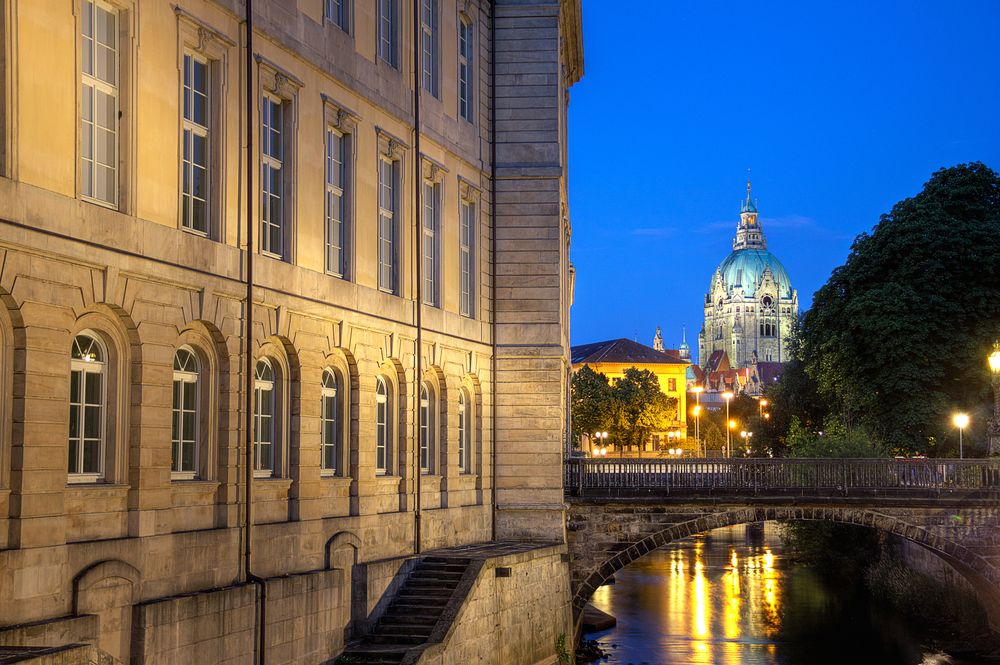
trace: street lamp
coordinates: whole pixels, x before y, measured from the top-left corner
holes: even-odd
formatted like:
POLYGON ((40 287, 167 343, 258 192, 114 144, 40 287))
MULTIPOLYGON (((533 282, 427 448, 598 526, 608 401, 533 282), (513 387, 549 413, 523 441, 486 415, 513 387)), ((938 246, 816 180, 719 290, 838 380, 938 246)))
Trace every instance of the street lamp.
POLYGON ((960 459, 964 459, 963 448, 963 438, 964 428, 968 426, 970 418, 966 413, 958 413, 953 416, 953 424, 959 428, 960 436, 960 459))
POLYGON ((988 357, 988 362, 992 375, 992 384, 994 395, 994 406, 993 417, 989 424, 989 439, 988 456, 1000 455, 1000 341, 995 341, 992 352, 988 357))
POLYGON ((768 404, 768 400, 762 397, 758 402, 759 418, 763 418, 763 410, 768 404))
POLYGON ((731 458, 733 455, 732 446, 730 441, 731 433, 736 428, 737 424, 735 420, 729 420, 727 424, 727 447, 726 456, 731 458))
POLYGON ((604 432, 594 432, 594 438, 601 447, 602 452, 600 453, 602 456, 606 455, 606 441, 608 436, 608 432, 604 431, 604 432))
POLYGON ((699 403, 693 409, 693 413, 695 417, 696 421, 696 440, 698 444, 698 451, 700 455, 701 453, 700 424, 700 415, 702 408, 699 403))
POLYGON ((744 440, 745 457, 748 456, 750 448, 751 440, 754 432, 742 431, 740 433, 741 438, 744 440))
POLYGON ((734 425, 729 419, 729 407, 731 399, 734 397, 734 393, 727 390, 721 394, 721 397, 726 400, 726 420, 731 424, 727 429, 727 437, 726 456, 731 455, 731 448, 730 431, 734 425))

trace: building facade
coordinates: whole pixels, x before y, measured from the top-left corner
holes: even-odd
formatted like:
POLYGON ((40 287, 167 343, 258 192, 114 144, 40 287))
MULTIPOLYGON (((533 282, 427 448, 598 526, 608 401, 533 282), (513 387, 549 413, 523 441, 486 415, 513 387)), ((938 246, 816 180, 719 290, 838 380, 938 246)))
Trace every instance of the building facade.
MULTIPOLYGON (((670 350, 662 348, 662 338, 657 328, 660 348, 650 347, 628 339, 619 339, 576 346, 572 347, 572 360, 574 372, 586 366, 608 377, 609 381, 623 377, 626 370, 632 367, 652 372, 657 378, 662 393, 676 400, 677 407, 675 416, 664 431, 653 433, 642 450, 654 452, 685 444, 687 428, 687 370, 691 364, 689 359, 683 357, 684 349, 670 350)), ((590 451, 595 442, 586 439, 583 443, 584 450, 590 451)))
POLYGON ((749 367, 756 361, 782 363, 788 360, 788 340, 798 315, 797 294, 783 265, 767 248, 766 240, 759 219, 748 181, 746 198, 743 203, 732 252, 722 261, 714 272, 704 300, 704 323, 699 336, 699 365, 704 368, 715 351, 722 351, 726 353, 733 368, 749 367))
POLYGON ((336 654, 352 625, 364 621, 404 558, 428 549, 501 539, 563 542, 562 461, 570 368, 568 329, 570 286, 566 161, 567 88, 583 74, 579 1, 393 0, 256 0, 250 50, 243 0, 0 0, 2 96, 0 100, 0 465, 0 644, 88 643, 123 662, 183 658, 164 645, 195 627, 180 627, 181 596, 228 615, 226 633, 197 629, 208 650, 244 663, 263 587, 271 604, 300 592, 309 602, 267 606, 268 623, 299 618, 305 607, 320 608, 318 625, 269 662, 319 662, 336 654), (359 565, 377 561, 391 564, 358 578, 359 565))

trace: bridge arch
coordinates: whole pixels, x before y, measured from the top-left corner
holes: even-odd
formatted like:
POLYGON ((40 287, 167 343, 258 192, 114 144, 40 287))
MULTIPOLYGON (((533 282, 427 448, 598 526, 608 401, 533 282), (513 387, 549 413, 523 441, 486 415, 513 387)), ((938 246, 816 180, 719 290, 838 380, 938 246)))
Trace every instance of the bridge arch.
MULTIPOLYGON (((963 543, 964 539, 942 534, 932 518, 923 524, 915 515, 896 515, 850 505, 814 507, 792 506, 717 506, 694 517, 690 513, 670 516, 671 507, 652 508, 648 505, 634 504, 632 513, 626 505, 609 506, 609 514, 619 518, 617 522, 605 521, 603 525, 614 540, 605 539, 603 547, 592 529, 581 528, 581 522, 593 521, 593 513, 587 517, 573 513, 581 504, 571 503, 569 526, 574 623, 579 631, 583 609, 597 588, 604 584, 618 571, 652 551, 674 541, 718 528, 765 521, 826 521, 863 526, 899 536, 923 547, 939 556, 970 582, 985 610, 993 630, 1000 633, 1000 569, 979 552, 963 543), (626 523, 631 517, 642 526, 632 530, 626 523), (658 525, 651 515, 662 514, 666 519, 658 525), (678 518, 668 524, 671 517, 678 518)), ((995 529, 997 510, 959 510, 950 515, 965 527, 961 533, 981 527, 984 516, 995 529)))

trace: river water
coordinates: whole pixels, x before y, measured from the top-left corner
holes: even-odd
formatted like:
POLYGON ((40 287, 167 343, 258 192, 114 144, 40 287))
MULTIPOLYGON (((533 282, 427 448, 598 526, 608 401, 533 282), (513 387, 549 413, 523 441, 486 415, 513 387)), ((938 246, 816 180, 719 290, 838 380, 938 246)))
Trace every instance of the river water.
POLYGON ((805 566, 795 564, 784 555, 778 525, 770 523, 751 537, 745 527, 730 527, 678 541, 645 556, 616 574, 616 583, 598 588, 592 600, 594 606, 618 618, 617 627, 585 636, 597 640, 610 656, 601 663, 642 665, 758 665, 868 665, 966 665, 972 662, 925 650, 904 619, 890 609, 871 603, 860 582, 855 588, 836 588, 805 566))

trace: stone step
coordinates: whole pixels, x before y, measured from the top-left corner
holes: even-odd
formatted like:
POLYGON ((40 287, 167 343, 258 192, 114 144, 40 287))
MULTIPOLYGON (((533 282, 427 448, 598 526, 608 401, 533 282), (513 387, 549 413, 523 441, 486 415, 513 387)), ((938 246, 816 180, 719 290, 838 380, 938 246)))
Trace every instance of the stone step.
POLYGON ((430 586, 412 586, 406 585, 399 591, 399 595, 418 595, 439 596, 448 597, 453 593, 454 587, 438 585, 430 586))
POLYGON ((379 623, 396 623, 407 624, 434 625, 440 617, 440 613, 436 612, 432 613, 427 612, 419 613, 408 611, 394 610, 391 606, 382 617, 379 623))
POLYGON ((453 589, 458 585, 459 580, 442 579, 438 578, 411 577, 404 583, 403 588, 446 588, 453 589))
POLYGON ((370 647, 359 647, 345 650, 341 655, 334 663, 341 663, 353 665, 396 665, 402 662, 406 654, 406 649, 386 649, 382 647, 377 650, 370 647))
POLYGON ((412 646, 422 644, 427 640, 428 635, 413 634, 401 631, 397 632, 380 632, 369 636, 368 640, 371 644, 380 645, 389 645, 412 646))

